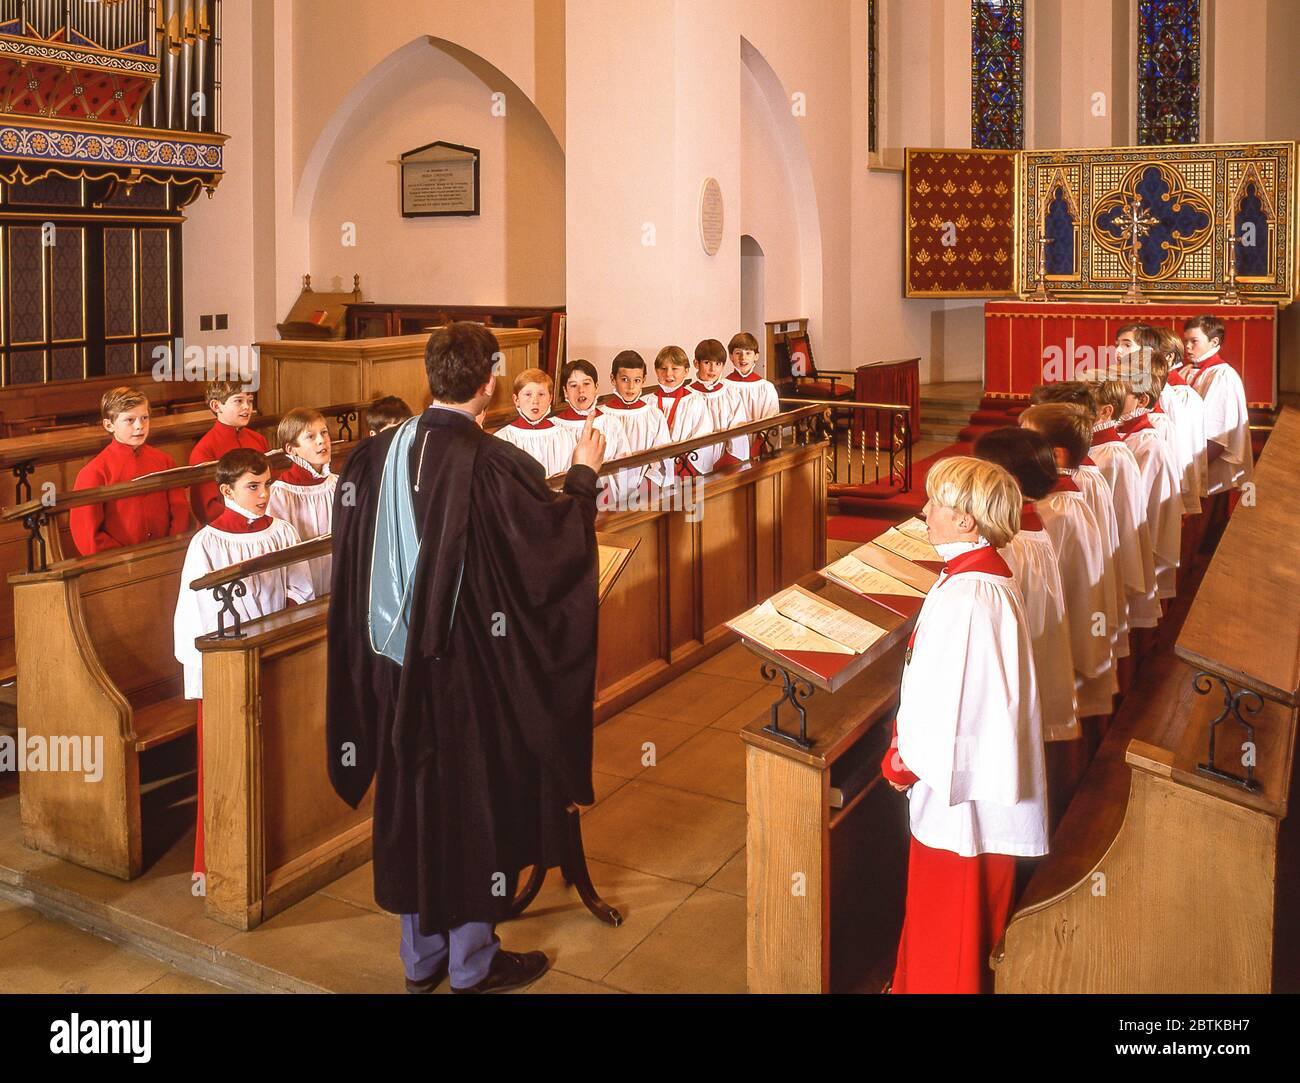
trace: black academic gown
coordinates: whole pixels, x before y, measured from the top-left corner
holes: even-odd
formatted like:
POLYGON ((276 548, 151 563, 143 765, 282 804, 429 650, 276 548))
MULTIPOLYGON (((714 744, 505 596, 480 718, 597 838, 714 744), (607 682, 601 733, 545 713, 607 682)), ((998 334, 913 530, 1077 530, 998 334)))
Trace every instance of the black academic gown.
POLYGON ((411 453, 411 474, 421 547, 405 661, 400 667, 370 650, 367 626, 370 564, 378 485, 395 428, 365 442, 349 457, 336 489, 327 681, 327 734, 330 777, 338 794, 355 808, 375 778, 373 841, 376 902, 390 912, 419 914, 422 933, 433 934, 469 921, 499 921, 508 916, 520 869, 533 864, 558 865, 565 853, 568 805, 592 803, 591 767, 597 621, 595 516, 596 474, 584 466, 570 470, 563 495, 548 490, 540 464, 508 443, 485 433, 466 414, 434 408, 421 415, 411 453))

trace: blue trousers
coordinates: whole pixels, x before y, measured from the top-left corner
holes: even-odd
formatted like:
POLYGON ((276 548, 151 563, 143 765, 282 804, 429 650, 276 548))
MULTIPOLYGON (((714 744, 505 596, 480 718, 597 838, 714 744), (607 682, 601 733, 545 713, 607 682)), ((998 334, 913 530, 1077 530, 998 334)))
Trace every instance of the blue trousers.
POLYGON ((485 977, 500 945, 492 923, 480 922, 468 923, 452 928, 448 934, 422 935, 419 930, 419 919, 417 914, 402 914, 400 954, 408 979, 417 981, 429 978, 445 959, 448 963, 451 983, 454 988, 464 988, 475 985, 485 977))

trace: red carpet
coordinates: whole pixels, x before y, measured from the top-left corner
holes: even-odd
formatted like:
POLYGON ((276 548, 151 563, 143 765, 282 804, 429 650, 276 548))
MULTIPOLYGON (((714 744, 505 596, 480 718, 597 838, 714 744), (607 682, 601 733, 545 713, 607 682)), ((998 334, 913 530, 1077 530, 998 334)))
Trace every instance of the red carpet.
POLYGON ((925 479, 930 467, 941 458, 970 453, 971 445, 965 442, 959 442, 913 463, 911 491, 902 493, 882 482, 859 485, 837 485, 832 488, 832 494, 838 498, 840 511, 846 514, 885 518, 895 521, 917 512, 926 502, 925 479))

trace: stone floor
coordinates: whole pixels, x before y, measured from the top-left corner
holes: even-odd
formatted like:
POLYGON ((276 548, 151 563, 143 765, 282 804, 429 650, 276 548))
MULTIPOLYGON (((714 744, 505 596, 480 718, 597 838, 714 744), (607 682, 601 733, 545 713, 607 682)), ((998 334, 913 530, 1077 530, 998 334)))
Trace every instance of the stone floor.
MULTIPOLYGON (((774 694, 762 684, 755 658, 734 644, 597 728, 594 743, 595 805, 583 812, 583 830, 593 881, 605 899, 625 914, 622 927, 607 927, 590 916, 554 872, 524 917, 499 928, 506 948, 547 951, 555 966, 530 992, 743 992, 745 988, 745 767, 738 730, 764 713, 774 694)), ((24 848, 14 785, 0 788, 0 992, 141 992, 284 991, 401 992, 403 976, 397 955, 398 919, 374 905, 370 865, 357 869, 248 933, 210 921, 188 889, 192 835, 180 840, 140 879, 126 883, 24 848)), ((854 548, 854 543, 831 543, 828 559, 854 548)))

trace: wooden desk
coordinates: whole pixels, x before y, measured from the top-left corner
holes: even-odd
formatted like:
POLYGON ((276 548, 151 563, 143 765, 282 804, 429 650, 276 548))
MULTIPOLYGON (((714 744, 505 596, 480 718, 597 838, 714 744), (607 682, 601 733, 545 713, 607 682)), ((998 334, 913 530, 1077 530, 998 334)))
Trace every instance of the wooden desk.
MULTIPOLYGON (((884 781, 878 767, 891 740, 907 638, 916 618, 905 618, 818 577, 821 596, 888 630, 871 649, 876 659, 834 694, 817 690, 806 702, 811 748, 805 750, 766 731, 767 715, 742 729, 747 765, 747 986, 754 993, 878 991, 891 972, 902 921, 908 841, 907 801, 884 781)), ((781 728, 794 731, 794 711, 782 704, 781 728)), ((773 686, 774 702, 781 693, 773 686)))
MULTIPOLYGON (((312 402, 368 401, 380 395, 398 395, 417 413, 430 401, 424 360, 429 334, 409 334, 395 337, 328 341, 284 340, 259 343, 261 386, 258 400, 268 414, 312 402)), ((536 329, 492 328, 504 358, 503 370, 497 374, 496 390, 484 426, 491 429, 513 417, 512 386, 515 375, 528 368, 539 367, 538 344, 542 333, 536 329)))

